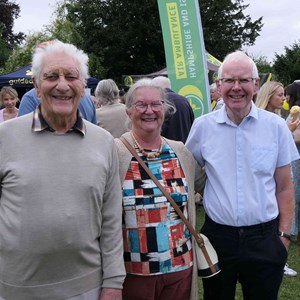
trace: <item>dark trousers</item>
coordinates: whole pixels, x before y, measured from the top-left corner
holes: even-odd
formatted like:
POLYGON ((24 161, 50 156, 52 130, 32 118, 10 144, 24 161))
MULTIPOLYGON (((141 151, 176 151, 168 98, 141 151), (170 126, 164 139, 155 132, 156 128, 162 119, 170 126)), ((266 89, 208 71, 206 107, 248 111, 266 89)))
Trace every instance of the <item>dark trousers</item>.
POLYGON ((235 295, 236 285, 238 281, 241 283, 244 300, 276 300, 283 275, 283 269, 287 259, 287 252, 285 247, 278 236, 278 219, 266 223, 252 226, 240 227, 227 226, 215 223, 207 215, 205 222, 201 230, 202 233, 207 236, 214 247, 218 255, 221 271, 218 275, 203 280, 204 296, 204 300, 235 300, 235 295))

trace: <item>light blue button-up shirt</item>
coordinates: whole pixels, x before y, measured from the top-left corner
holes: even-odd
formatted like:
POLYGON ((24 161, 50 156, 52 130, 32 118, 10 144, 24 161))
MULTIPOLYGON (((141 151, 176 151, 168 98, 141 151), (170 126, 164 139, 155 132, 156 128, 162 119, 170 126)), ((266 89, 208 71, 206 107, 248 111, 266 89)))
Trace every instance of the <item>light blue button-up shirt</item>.
POLYGON ((294 160, 299 159, 299 155, 291 134, 284 120, 277 115, 258 108, 252 102, 252 107, 248 116, 238 126, 228 118, 224 105, 220 110, 205 115, 195 120, 186 143, 187 148, 192 152, 195 158, 201 166, 206 166, 207 180, 204 192, 204 207, 209 217, 217 223, 235 226, 247 226, 269 221, 276 218, 279 212, 275 194, 276 186, 274 175, 276 168, 290 164, 294 160))

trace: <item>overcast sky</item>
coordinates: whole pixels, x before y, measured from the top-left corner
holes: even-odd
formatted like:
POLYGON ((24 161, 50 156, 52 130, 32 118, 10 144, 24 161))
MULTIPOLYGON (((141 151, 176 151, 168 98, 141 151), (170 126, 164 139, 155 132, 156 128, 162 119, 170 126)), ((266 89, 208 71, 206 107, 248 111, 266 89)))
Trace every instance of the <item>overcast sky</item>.
MULTIPOLYGON (((300 0, 244 0, 244 4, 249 4, 251 5, 243 12, 250 15, 253 21, 262 16, 264 25, 260 34, 256 41, 254 46, 247 48, 242 48, 255 57, 262 56, 266 56, 269 62, 272 62, 275 56, 275 53, 283 55, 285 46, 289 47, 295 42, 300 41, 300 17, 299 19, 300 4, 300 0)), ((21 31, 27 34, 42 30, 43 25, 51 24, 51 17, 54 10, 54 0, 42 0, 34 1, 34 5, 29 0, 15 0, 19 4, 21 9, 20 16, 15 22, 14 31, 17 32, 21 31)))

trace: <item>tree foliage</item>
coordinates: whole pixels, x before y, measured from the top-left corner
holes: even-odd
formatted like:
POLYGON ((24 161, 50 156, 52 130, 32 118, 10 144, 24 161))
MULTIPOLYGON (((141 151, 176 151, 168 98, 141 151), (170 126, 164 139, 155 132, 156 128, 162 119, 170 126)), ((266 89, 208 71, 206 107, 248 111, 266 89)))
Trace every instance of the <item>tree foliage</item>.
POLYGON ((220 60, 223 60, 227 53, 240 49, 243 46, 249 46, 253 45, 263 25, 261 16, 258 20, 252 21, 249 15, 245 15, 243 12, 249 5, 243 5, 243 0, 199 0, 200 11, 201 17, 206 50, 220 60))
POLYGON ((272 73, 272 67, 270 63, 268 61, 266 56, 260 56, 256 57, 252 57, 252 58, 256 65, 259 73, 272 73))
POLYGON ((1 38, 1 32, 3 29, 4 28, 0 26, 0 75, 3 68, 7 60, 11 53, 11 51, 8 47, 3 38, 1 38))
POLYGON ((12 1, 6 0, 0 0, 0 71, 3 71, 3 68, 7 60, 10 55, 12 50, 15 46, 20 44, 23 40, 25 36, 24 33, 20 33, 14 34, 13 31, 14 20, 19 17, 20 10, 19 5, 12 1))
POLYGON ((24 39, 25 38, 25 34, 21 32, 15 34, 13 31, 14 20, 18 18, 20 13, 20 6, 13 1, 7 0, 0 0, 0 26, 2 30, 1 33, 1 37, 5 43, 7 47, 11 49, 15 46, 20 44, 24 39))
MULTIPOLYGON (((157 0, 149 0, 141 2, 140 0, 63 0, 58 7, 58 13, 61 17, 61 23, 56 23, 52 32, 61 33, 64 25, 67 29, 71 23, 71 30, 68 36, 69 41, 74 43, 88 53, 93 55, 94 66, 103 65, 102 77, 120 78, 121 74, 146 74, 165 67, 165 56, 157 0)), ((252 22, 249 16, 243 14, 243 10, 249 5, 242 5, 243 0, 199 0, 204 32, 204 36, 206 48, 209 52, 218 58, 223 58, 228 52, 236 50, 245 45, 252 45, 259 34, 262 26, 261 22, 262 18, 252 22)), ((93 76, 98 71, 92 67, 90 70, 93 76)))
POLYGON ((31 63, 32 53, 34 48, 40 43, 49 40, 49 36, 44 33, 40 32, 38 33, 32 34, 27 36, 24 45, 21 47, 15 47, 15 48, 12 52, 9 58, 6 62, 5 67, 2 73, 7 73, 16 69, 23 67, 28 64, 31 63))
POLYGON ((285 47, 285 53, 281 55, 275 54, 274 64, 273 65, 273 69, 276 74, 276 76, 280 82, 281 81, 284 85, 287 85, 295 80, 296 80, 300 79, 300 41, 293 43, 290 47, 285 47))
MULTIPOLYGON (((162 36, 159 19, 157 0, 149 0, 142 3, 142 6, 140 0, 133 0, 129 1, 119 0, 96 1, 90 0, 66 0, 61 4, 67 12, 65 21, 72 23, 73 39, 77 45, 89 54, 93 54, 95 63, 95 56, 99 59, 98 64, 102 64, 104 69, 103 77, 120 78, 120 74, 137 74, 151 72, 165 66, 165 60, 162 36)), ((96 70, 90 69, 91 74, 95 75, 96 70)))
MULTIPOLYGON (((49 37, 72 43, 85 51, 90 56, 90 75, 100 78, 112 78, 118 82, 124 74, 147 74, 161 69, 166 66, 162 32, 159 15, 157 0, 149 0, 145 1, 137 0, 59 0, 57 4, 55 13, 56 17, 52 24, 48 26, 46 30, 49 37)), ((239 49, 243 46, 253 44, 262 27, 261 18, 252 22, 249 16, 243 14, 243 10, 249 5, 243 5, 243 0, 199 0, 203 26, 206 50, 216 57, 222 59, 229 52, 239 49)))

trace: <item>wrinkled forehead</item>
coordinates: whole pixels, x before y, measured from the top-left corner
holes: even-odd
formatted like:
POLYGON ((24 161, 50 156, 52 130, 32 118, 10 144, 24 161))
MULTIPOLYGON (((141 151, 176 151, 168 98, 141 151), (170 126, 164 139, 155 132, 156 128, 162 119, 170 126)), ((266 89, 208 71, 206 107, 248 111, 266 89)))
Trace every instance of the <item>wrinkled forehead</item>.
POLYGON ((79 73, 79 64, 77 60, 73 57, 64 52, 54 52, 44 57, 43 62, 43 68, 41 68, 45 71, 58 70, 70 71, 74 71, 79 73))
POLYGON ((150 99, 161 100, 162 98, 162 96, 159 88, 155 87, 145 86, 143 87, 138 87, 135 92, 134 96, 134 100, 140 100, 145 98, 150 99))

